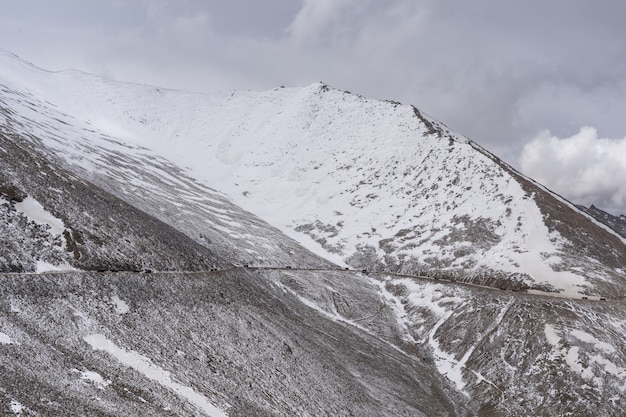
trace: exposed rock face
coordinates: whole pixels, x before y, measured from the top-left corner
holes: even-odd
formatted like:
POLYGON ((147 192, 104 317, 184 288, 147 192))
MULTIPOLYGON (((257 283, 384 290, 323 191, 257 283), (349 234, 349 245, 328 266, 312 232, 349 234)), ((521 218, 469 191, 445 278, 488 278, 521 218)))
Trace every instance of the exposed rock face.
POLYGON ((0 196, 9 201, 21 202, 28 196, 15 186, 10 184, 0 185, 0 196))

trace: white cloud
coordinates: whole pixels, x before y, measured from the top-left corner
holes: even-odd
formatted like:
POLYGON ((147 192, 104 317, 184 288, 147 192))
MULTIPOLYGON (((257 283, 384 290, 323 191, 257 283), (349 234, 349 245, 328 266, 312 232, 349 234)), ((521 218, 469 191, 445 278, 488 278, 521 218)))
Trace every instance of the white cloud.
POLYGON ((324 34, 328 32, 333 23, 337 24, 341 19, 343 11, 349 6, 355 2, 355 0, 304 0, 304 4, 302 8, 296 16, 288 28, 287 31, 294 40, 298 42, 316 41, 323 37, 324 34))
POLYGON ((599 138, 595 128, 585 127, 571 137, 561 138, 554 136, 548 131, 544 131, 524 146, 520 161, 521 171, 576 203, 588 205, 593 204, 616 214, 626 213, 626 138, 619 139, 599 138))

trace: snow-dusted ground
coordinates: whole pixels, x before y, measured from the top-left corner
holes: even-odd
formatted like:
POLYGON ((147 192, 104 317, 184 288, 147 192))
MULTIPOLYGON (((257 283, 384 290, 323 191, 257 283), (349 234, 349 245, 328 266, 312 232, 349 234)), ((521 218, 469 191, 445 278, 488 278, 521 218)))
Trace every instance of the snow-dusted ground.
POLYGON ((415 349, 407 352, 394 343, 395 327, 384 306, 377 303, 377 287, 351 271, 332 271, 326 275, 315 271, 291 272, 238 268, 228 272, 198 273, 113 274, 81 272, 64 275, 0 275, 3 296, 0 302, 0 330, 21 344, 0 344, 0 377, 4 391, 0 391, 0 414, 9 412, 9 401, 14 400, 38 415, 185 416, 311 416, 326 415, 427 416, 462 415, 467 405, 430 366, 415 355, 415 349), (300 294, 290 286, 297 280, 310 284, 311 291, 334 288, 337 310, 331 315, 325 314, 329 305, 319 305, 315 294, 300 294), (124 300, 130 310, 120 316, 119 300, 124 300), (290 289, 270 284, 275 280, 290 289), (328 282, 327 287, 317 287, 320 281, 328 282), (309 304, 302 303, 300 297, 309 299, 309 304), (389 339, 379 336, 382 329, 389 339))
MULTIPOLYGON (((209 402, 205 397, 189 387, 172 381, 169 373, 153 363, 150 359, 134 351, 121 348, 117 346, 103 335, 99 334, 85 336, 85 341, 96 350, 101 350, 107 352, 118 360, 123 364, 137 370, 148 378, 157 381, 158 383, 180 395, 200 409, 204 414, 213 417, 227 417, 224 412, 209 402)), ((101 376, 98 380, 99 385, 104 385, 101 376)))
POLYGON ((623 306, 616 302, 577 300, 512 293, 486 288, 381 274, 335 273, 340 279, 312 273, 284 271, 271 277, 279 290, 296 296, 314 311, 333 320, 382 337, 408 350, 415 349, 429 352, 423 360, 433 365, 468 401, 481 403, 486 415, 524 416, 529 415, 619 415, 621 409, 617 402, 624 392, 626 378, 623 333, 625 326, 623 306), (488 404, 498 404, 498 408, 489 408, 488 404), (394 325, 397 336, 392 336, 394 325))
POLYGON ((601 389, 605 383, 603 376, 608 375, 616 378, 619 382, 617 388, 622 394, 626 394, 626 368, 619 366, 613 362, 619 354, 618 347, 621 351, 623 346, 617 347, 610 343, 598 339, 591 334, 579 329, 563 329, 563 337, 559 336, 559 332, 551 324, 545 323, 545 329, 546 337, 550 345, 552 345, 551 358, 564 360, 571 370, 580 376, 584 380, 591 383, 597 389, 601 389))
POLYGON ((0 332, 0 344, 15 344, 15 343, 10 336, 4 333, 0 332))
MULTIPOLYGON (((1 127, 2 132, 9 134, 17 132, 27 137, 35 137, 34 145, 44 152, 54 151, 55 157, 59 157, 79 175, 143 211, 172 226, 202 245, 216 251, 223 257, 232 262, 272 265, 283 265, 293 262, 309 262, 309 266, 331 265, 325 260, 308 257, 308 252, 294 241, 286 239, 282 233, 232 203, 225 194, 192 177, 180 166, 176 165, 156 152, 145 147, 140 147, 125 139, 112 136, 108 130, 95 130, 91 120, 82 120, 82 113, 71 116, 63 105, 52 105, 50 99, 42 99, 45 88, 37 89, 37 85, 47 85, 50 74, 26 66, 14 82, 21 83, 26 78, 33 78, 23 92, 9 80, 13 78, 5 73, 3 92, 0 101, 11 110, 6 125, 1 127)), ((307 245, 319 253, 326 253, 314 244, 307 245)), ((335 257, 335 261, 342 264, 340 257, 335 257)))

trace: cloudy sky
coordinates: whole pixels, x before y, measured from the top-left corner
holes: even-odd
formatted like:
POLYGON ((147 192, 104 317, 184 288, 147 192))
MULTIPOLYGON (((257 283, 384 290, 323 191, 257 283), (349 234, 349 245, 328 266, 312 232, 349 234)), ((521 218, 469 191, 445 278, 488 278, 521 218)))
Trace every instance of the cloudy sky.
POLYGON ((304 86, 319 81, 373 98, 390 99, 413 104, 445 124, 481 144, 527 174, 575 202, 596 205, 614 213, 626 213, 626 2, 620 0, 176 0, 0 0, 0 47, 49 70, 75 68, 117 79, 199 91, 242 89, 266 90, 277 86, 304 86))

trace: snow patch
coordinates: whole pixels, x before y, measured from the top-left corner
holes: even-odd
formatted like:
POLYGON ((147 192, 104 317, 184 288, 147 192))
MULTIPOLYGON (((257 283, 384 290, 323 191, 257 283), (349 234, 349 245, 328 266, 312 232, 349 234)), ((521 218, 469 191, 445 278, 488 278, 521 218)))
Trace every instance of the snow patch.
POLYGON ((65 229, 63 221, 55 216, 44 208, 37 200, 32 197, 28 196, 21 202, 15 203, 15 207, 25 215, 32 221, 41 225, 49 225, 51 234, 57 236, 61 236, 65 229))
POLYGON ((8 335, 2 332, 0 332, 0 344, 13 344, 18 345, 20 344, 12 340, 12 338, 8 335))
POLYGON ((42 260, 38 260, 36 263, 36 273, 39 274, 50 272, 66 272, 81 271, 73 267, 66 262, 58 265, 54 265, 42 260))
POLYGON ((22 404, 15 400, 11 400, 10 407, 11 410, 14 414, 19 416, 22 415, 23 409, 24 411, 24 407, 22 404))
MULTIPOLYGON (((513 256, 517 263, 522 266, 522 271, 528 274, 538 283, 546 283, 559 290, 563 296, 580 297, 580 288, 589 285, 584 277, 569 271, 555 271, 550 264, 558 264, 561 260, 554 253, 558 253, 558 249, 552 241, 552 237, 557 240, 560 236, 555 233, 550 234, 544 221, 543 216, 537 205, 531 199, 523 199, 521 204, 526 206, 524 210, 526 217, 524 223, 524 229, 527 233, 526 250, 513 256), (547 259, 545 254, 553 254, 547 259)), ((542 292, 534 290, 533 294, 542 292)))
POLYGON ((117 313, 122 315, 127 313, 131 310, 128 304, 117 296, 118 295, 114 295, 111 299, 115 305, 115 309, 117 313))
POLYGON ((191 388, 173 381, 172 380, 169 372, 156 365, 148 358, 134 351, 118 347, 111 341, 101 334, 95 334, 84 337, 84 340, 95 350, 107 352, 123 364, 132 368, 141 373, 146 377, 173 391, 201 410, 207 415, 213 417, 227 417, 227 414, 209 402, 208 399, 191 388))
POLYGON ((579 340, 585 342, 589 343, 594 345, 597 349, 609 354, 616 352, 615 347, 605 342, 601 342, 592 335, 583 331, 579 330, 574 330, 569 333, 579 340))
POLYGON ((104 389, 111 384, 111 380, 106 380, 98 373, 94 371, 84 370, 86 371, 82 371, 74 370, 81 373, 81 379, 94 385, 99 389, 105 390, 104 389))
POLYGON ((465 355, 461 361, 455 359, 455 355, 446 352, 441 349, 438 341, 435 337, 437 331, 441 325, 447 321, 453 312, 449 312, 439 320, 429 333, 428 338, 428 342, 433 352, 436 366, 439 372, 455 384, 457 390, 467 396, 470 395, 464 390, 466 383, 462 376, 462 372, 469 355, 465 355))
POLYGON ((544 333, 547 340, 550 345, 555 346, 560 342, 560 338, 557 333, 555 328, 551 325, 547 323, 544 326, 544 333))
POLYGON ((580 347, 572 347, 567 350, 564 356, 566 362, 574 372, 580 374, 583 378, 588 379, 593 377, 593 373, 590 367, 585 368, 582 364, 579 355, 580 347))

